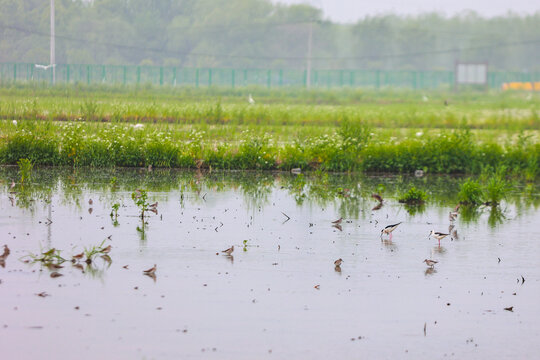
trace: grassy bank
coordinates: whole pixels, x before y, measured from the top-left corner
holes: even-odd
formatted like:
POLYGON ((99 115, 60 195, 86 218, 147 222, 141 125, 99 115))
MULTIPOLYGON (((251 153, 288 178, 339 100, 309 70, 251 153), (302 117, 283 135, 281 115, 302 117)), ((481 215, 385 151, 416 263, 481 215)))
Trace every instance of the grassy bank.
POLYGON ((385 172, 409 173, 419 169, 433 173, 478 173, 485 167, 504 167, 530 179, 538 175, 540 147, 537 140, 540 123, 538 95, 522 93, 434 92, 427 94, 409 91, 324 90, 308 91, 300 89, 271 90, 260 88, 228 89, 96 87, 72 86, 47 87, 14 85, 0 88, 0 132, 0 164, 15 164, 20 158, 29 158, 34 164, 106 167, 152 167, 287 170, 298 167, 307 170, 385 172), (250 92, 256 98, 256 105, 247 104, 247 96, 250 92))
POLYGON ((0 126, 0 164, 15 164, 20 158, 29 158, 34 164, 106 167, 126 166, 131 167, 145 167, 151 165, 155 167, 234 169, 288 170, 298 167, 307 170, 385 172, 409 173, 419 169, 432 173, 478 173, 485 167, 503 167, 531 178, 537 176, 540 163, 540 145, 532 137, 518 136, 517 140, 506 144, 486 139, 480 143, 468 130, 455 130, 401 138, 382 138, 360 123, 349 122, 334 128, 328 133, 293 141, 281 142, 279 137, 271 134, 261 135, 248 130, 236 133, 236 126, 226 126, 222 131, 236 134, 220 139, 211 138, 203 131, 178 129, 176 125, 143 125, 71 122, 29 121, 20 122, 16 125, 4 120, 0 126))

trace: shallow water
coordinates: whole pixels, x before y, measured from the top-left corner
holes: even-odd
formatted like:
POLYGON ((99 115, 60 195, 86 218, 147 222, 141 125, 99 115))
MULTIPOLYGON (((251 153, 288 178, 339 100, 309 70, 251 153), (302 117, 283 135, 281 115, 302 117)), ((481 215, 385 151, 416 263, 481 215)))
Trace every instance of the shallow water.
POLYGON ((339 175, 318 183, 284 174, 244 174, 206 175, 197 173, 128 171, 108 173, 39 170, 25 193, 10 194, 10 184, 17 171, 3 168, 0 202, 0 234, 12 251, 0 273, 0 347, 6 359, 59 358, 172 359, 183 358, 248 359, 409 358, 504 359, 535 358, 539 352, 540 244, 538 194, 515 195, 501 206, 501 213, 492 213, 488 207, 469 217, 459 216, 454 223, 457 238, 438 241, 426 238, 431 230, 447 232, 450 224, 448 213, 455 205, 455 179, 352 178, 339 175), (49 270, 39 264, 23 263, 24 256, 54 247, 68 257, 101 242, 109 236, 104 245, 112 245, 110 265, 99 257, 91 268, 78 269, 67 262, 58 271, 64 276, 51 279, 49 270), (431 190, 432 201, 415 213, 397 202, 392 192, 413 182, 431 190), (159 201, 158 214, 149 214, 144 232, 130 193, 143 186, 149 189, 149 202, 159 201), (384 184, 388 199, 380 210, 370 210, 377 202, 368 196, 378 184, 384 184), (394 232, 392 241, 379 239, 384 225, 403 222, 394 232), (117 227, 109 217, 112 203, 121 202, 117 227), (142 273, 157 263, 156 280, 142 273), (428 257, 439 261, 431 271, 422 261, 428 257), (232 245, 236 246, 232 258, 219 253, 232 245), (340 257, 344 260, 339 273, 332 262, 340 257), (330 223, 343 216, 342 231, 330 223), (112 175, 118 178, 116 185, 111 185, 112 175), (36 296, 43 291, 51 296, 36 296), (512 312, 503 309, 513 306, 512 312))

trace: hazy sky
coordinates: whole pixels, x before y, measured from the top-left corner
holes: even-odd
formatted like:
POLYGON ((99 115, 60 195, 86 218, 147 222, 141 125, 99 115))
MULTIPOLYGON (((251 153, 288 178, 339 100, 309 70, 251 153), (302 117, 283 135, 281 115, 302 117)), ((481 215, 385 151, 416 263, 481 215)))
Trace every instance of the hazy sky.
POLYGON ((438 11, 448 15, 453 15, 467 9, 474 10, 484 16, 490 17, 505 14, 510 10, 519 14, 530 13, 540 11, 540 0, 480 0, 406 0, 372 0, 368 1, 364 0, 274 0, 274 2, 279 2, 288 4, 295 3, 308 3, 323 10, 326 18, 341 22, 353 22, 367 15, 373 15, 391 12, 399 14, 415 14, 426 12, 438 11))

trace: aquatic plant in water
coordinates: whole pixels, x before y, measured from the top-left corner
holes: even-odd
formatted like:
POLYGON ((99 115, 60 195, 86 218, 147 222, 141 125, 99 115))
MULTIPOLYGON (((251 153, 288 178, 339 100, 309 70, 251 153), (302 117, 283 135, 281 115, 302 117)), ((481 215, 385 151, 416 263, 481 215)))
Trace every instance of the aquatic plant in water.
POLYGON ((483 201, 483 191, 481 186, 479 182, 475 180, 471 179, 467 179, 466 181, 461 184, 459 193, 458 194, 458 200, 461 204, 466 205, 475 206, 481 204, 483 201))
POLYGON ((149 210, 150 205, 147 200, 148 194, 147 196, 147 191, 143 189, 136 189, 131 195, 132 198, 135 203, 135 204, 139 209, 141 218, 144 219, 145 213, 145 212, 149 210))
POLYGON ((17 163, 17 164, 19 168, 20 177, 20 181, 22 186, 30 179, 32 174, 33 164, 30 159, 22 158, 17 163))
POLYGON ((427 199, 427 193, 413 186, 407 192, 402 194, 398 200, 400 203, 404 203, 410 205, 419 205, 424 204, 427 199))

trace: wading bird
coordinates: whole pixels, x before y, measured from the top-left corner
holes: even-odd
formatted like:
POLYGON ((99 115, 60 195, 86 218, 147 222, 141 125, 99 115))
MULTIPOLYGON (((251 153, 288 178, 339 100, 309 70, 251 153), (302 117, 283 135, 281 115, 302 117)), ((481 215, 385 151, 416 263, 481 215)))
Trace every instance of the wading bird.
POLYGON ((381 239, 384 234, 388 234, 390 238, 391 241, 392 237, 392 232, 403 222, 399 222, 399 223, 386 226, 385 228, 381 230, 381 239))
POLYGON ((143 271, 144 274, 147 275, 152 275, 156 272, 157 266, 155 263, 154 266, 151 268, 143 271))
POLYGON ((225 253, 226 255, 230 255, 232 254, 234 250, 234 246, 231 246, 231 247, 227 249, 222 251, 222 253, 225 253))
POLYGON ((427 259, 426 259, 422 262, 425 262, 429 267, 433 268, 435 264, 439 263, 438 262, 438 261, 427 259))
POLYGON ((460 203, 454 209, 454 210, 449 213, 449 220, 451 221, 455 221, 455 220, 459 214, 460 203))
POLYGON ((249 94, 248 99, 249 104, 253 105, 255 104, 255 100, 253 98, 251 94, 249 94))
POLYGON ((429 240, 429 237, 433 237, 437 239, 439 243, 439 248, 440 246, 440 240, 444 238, 450 234, 440 233, 442 232, 436 232, 433 230, 432 229, 428 237, 429 240))
POLYGON ((381 203, 383 202, 383 198, 378 194, 376 193, 374 193, 370 196, 375 199, 381 203))
POLYGON ((334 265, 337 266, 341 266, 341 265, 343 261, 340 257, 339 259, 335 260, 334 265))

